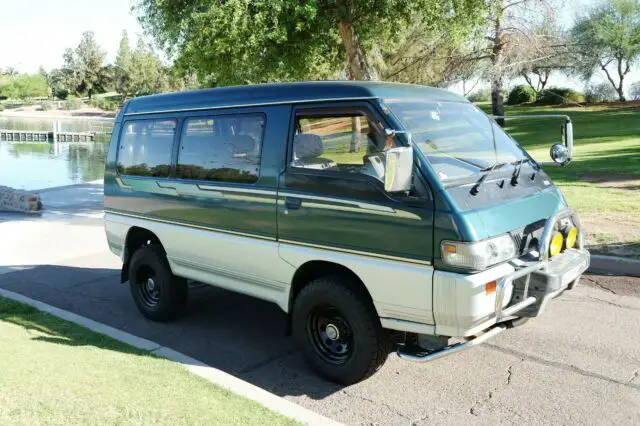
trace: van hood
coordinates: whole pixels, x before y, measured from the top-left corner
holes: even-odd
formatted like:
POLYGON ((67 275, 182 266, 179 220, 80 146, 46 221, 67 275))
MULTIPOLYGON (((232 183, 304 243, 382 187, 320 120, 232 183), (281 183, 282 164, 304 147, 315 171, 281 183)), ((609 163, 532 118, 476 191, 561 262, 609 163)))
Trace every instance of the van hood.
POLYGON ((553 186, 542 191, 525 196, 508 200, 503 200, 499 203, 478 209, 466 211, 460 214, 461 221, 457 225, 462 238, 467 241, 477 241, 510 232, 519 230, 531 224, 545 220, 560 210, 567 207, 566 201, 558 188, 553 186))

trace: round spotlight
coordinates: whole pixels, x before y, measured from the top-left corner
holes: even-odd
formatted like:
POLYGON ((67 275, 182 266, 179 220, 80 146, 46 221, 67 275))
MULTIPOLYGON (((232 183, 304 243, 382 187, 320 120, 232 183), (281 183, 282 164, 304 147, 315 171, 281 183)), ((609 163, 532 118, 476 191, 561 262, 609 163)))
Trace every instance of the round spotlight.
POLYGON ((578 232, 577 228, 572 226, 568 231, 566 235, 565 242, 565 246, 568 250, 569 249, 574 247, 577 239, 578 233, 578 232))
POLYGON ((551 240, 549 248, 549 253, 550 257, 556 256, 556 255, 560 253, 563 247, 563 236, 560 232, 556 232, 551 239, 551 240))

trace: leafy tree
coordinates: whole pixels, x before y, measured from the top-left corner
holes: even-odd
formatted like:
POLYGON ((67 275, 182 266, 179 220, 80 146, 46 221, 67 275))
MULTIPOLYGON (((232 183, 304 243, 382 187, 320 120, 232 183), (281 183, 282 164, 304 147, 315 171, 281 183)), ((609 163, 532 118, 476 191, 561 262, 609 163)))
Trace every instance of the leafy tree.
POLYGON ((65 73, 64 69, 53 69, 49 74, 49 84, 53 97, 58 99, 65 100, 68 96, 70 92, 68 81, 68 77, 65 73))
POLYGON ((114 65, 115 68, 114 73, 115 76, 114 81, 116 91, 121 94, 126 98, 129 94, 133 92, 131 76, 133 72, 133 61, 132 59, 133 53, 130 48, 129 40, 127 32, 123 30, 123 34, 114 65))
POLYGON ((344 76, 352 79, 377 80, 380 73, 375 65, 377 56, 381 56, 380 47, 386 41, 395 39, 402 30, 407 28, 412 17, 419 15, 425 27, 442 25, 474 14, 468 12, 485 7, 482 0, 449 0, 441 2, 434 0, 330 0, 322 2, 315 0, 270 0, 261 2, 248 0, 139 0, 137 6, 142 24, 181 65, 195 70, 200 80, 209 84, 223 85, 267 81, 313 79, 344 76))
POLYGON ((578 70, 585 80, 590 80, 594 73, 602 71, 618 94, 618 99, 624 102, 624 79, 640 56, 640 3, 636 0, 611 0, 607 3, 590 9, 587 14, 577 21, 571 32, 579 52, 578 70))
POLYGON ((36 74, 21 74, 7 80, 4 83, 0 84, 0 97, 4 98, 25 100, 37 97, 43 97, 47 96, 48 88, 47 81, 42 75, 36 74))
POLYGON ((608 83, 601 83, 599 84, 591 84, 586 87, 585 92, 585 102, 606 102, 615 100, 617 96, 616 90, 608 83))
POLYGON ((472 60, 474 49, 483 35, 480 30, 482 21, 486 21, 485 10, 475 2, 461 3, 455 15, 434 22, 419 14, 415 14, 407 28, 398 30, 394 37, 381 40, 380 45, 382 60, 379 66, 382 77, 386 80, 441 86, 446 86, 456 82, 463 82, 463 92, 467 94, 472 91, 482 78, 479 61, 472 60), (467 82, 472 82, 471 86, 467 86, 467 82), (469 8, 466 13, 464 7, 469 8))
POLYGON ((518 60, 514 61, 519 72, 531 89, 538 95, 544 91, 553 71, 560 70, 567 72, 571 69, 573 56, 571 52, 569 39, 563 31, 557 27, 553 21, 547 20, 519 34, 519 38, 524 39, 519 43, 518 60))
POLYGON ((131 55, 130 86, 130 94, 137 96, 162 92, 168 89, 168 81, 166 75, 166 69, 151 47, 142 40, 139 40, 136 49, 131 55))
POLYGON ((108 84, 109 75, 109 71, 104 69, 104 63, 106 52, 101 50, 95 39, 94 33, 90 31, 86 31, 82 35, 81 41, 75 50, 73 57, 73 68, 77 84, 77 93, 87 93, 90 99, 95 92, 103 91, 108 84))
MULTIPOLYGON (((537 35, 535 28, 544 28, 543 22, 552 22, 555 11, 551 0, 489 0, 491 7, 489 17, 490 28, 486 37, 488 42, 485 48, 477 55, 478 59, 488 59, 486 74, 490 80, 492 109, 492 114, 498 116, 504 116, 504 81, 517 75, 529 64, 537 62, 545 58, 544 49, 537 48, 538 44, 529 35, 537 35)), ((501 125, 505 124, 504 119, 498 119, 501 125)))

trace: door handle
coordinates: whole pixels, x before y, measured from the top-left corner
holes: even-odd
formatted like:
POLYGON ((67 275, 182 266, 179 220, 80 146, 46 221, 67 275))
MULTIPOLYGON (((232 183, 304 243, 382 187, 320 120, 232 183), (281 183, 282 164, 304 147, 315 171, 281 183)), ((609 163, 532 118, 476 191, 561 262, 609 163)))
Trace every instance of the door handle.
POLYGON ((302 200, 300 198, 290 197, 285 197, 285 205, 286 209, 291 210, 296 210, 300 208, 302 204, 302 200))

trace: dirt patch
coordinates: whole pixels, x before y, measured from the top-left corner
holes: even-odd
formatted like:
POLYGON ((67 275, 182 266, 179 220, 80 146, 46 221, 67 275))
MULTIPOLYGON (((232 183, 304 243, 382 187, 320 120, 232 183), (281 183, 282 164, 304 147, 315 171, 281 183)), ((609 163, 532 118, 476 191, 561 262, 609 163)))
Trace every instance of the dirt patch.
POLYGON ((608 213, 601 213, 581 214, 580 217, 582 224, 587 234, 586 243, 589 249, 595 253, 636 258, 640 258, 640 215, 629 213, 610 212, 608 213))
POLYGON ((570 102, 558 105, 549 105, 550 108, 556 108, 560 109, 565 108, 573 108, 577 106, 586 107, 604 107, 614 109, 633 109, 640 108, 640 100, 634 100, 630 101, 624 101, 602 102, 587 103, 583 102, 570 102))
POLYGON ((580 180, 591 183, 603 188, 612 188, 630 190, 640 190, 640 178, 637 176, 628 175, 594 174, 584 174, 578 176, 580 180))

